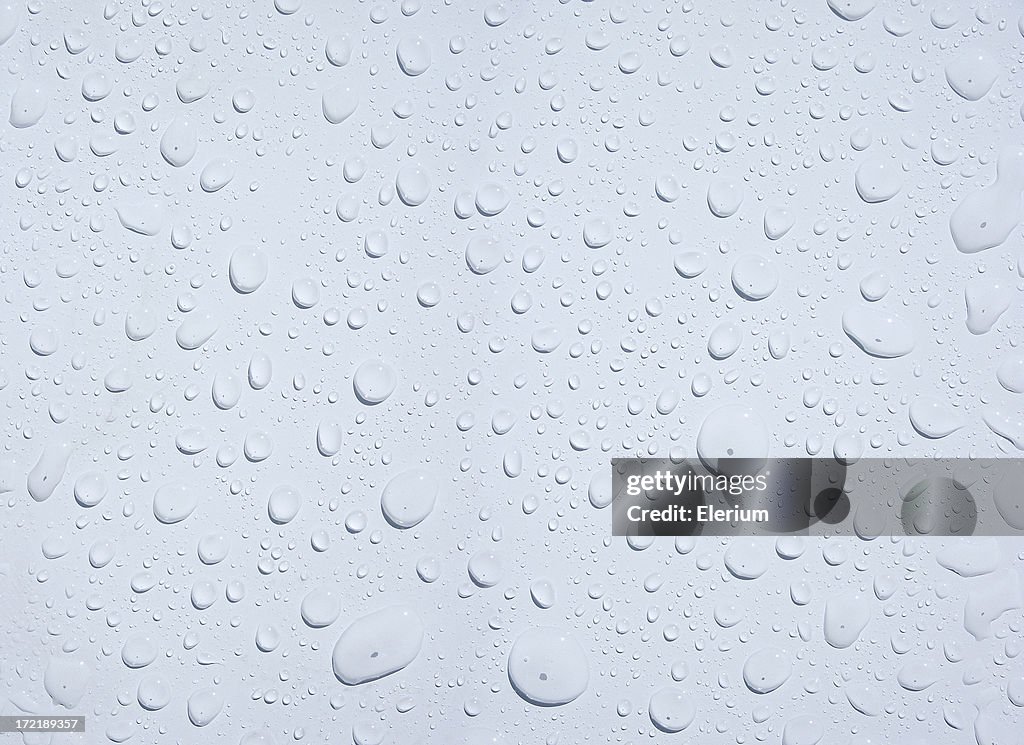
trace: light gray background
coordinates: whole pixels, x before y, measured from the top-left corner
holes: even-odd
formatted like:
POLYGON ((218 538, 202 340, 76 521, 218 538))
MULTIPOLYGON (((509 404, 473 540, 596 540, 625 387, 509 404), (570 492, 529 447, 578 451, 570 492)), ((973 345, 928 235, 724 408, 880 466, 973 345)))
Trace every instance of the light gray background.
MULTIPOLYGON (((612 456, 659 455, 729 447, 780 454, 1015 455, 1024 444, 1020 218, 1024 29, 1020 4, 851 0, 782 2, 313 2, 24 2, 0 3, 1 404, 0 675, 3 712, 87 714, 85 742, 524 743, 691 741, 714 743, 1013 743, 1024 701, 1020 600, 1021 543, 1013 541, 637 542, 612 541, 606 501, 612 456), (354 620, 401 603, 424 627, 422 647, 403 671, 349 687, 331 669, 334 644, 354 620), (539 626, 570 651, 549 663, 555 690, 585 674, 583 693, 565 706, 540 707, 518 695, 508 680, 511 645, 539 626), (385 483, 414 467, 438 484, 437 503, 419 526, 400 531, 380 511, 385 483), (229 260, 247 246, 267 259, 267 279, 250 295, 232 289, 229 260), (195 511, 171 526, 155 518, 154 495, 176 486, 195 511), (269 495, 284 485, 301 495, 298 516, 280 526, 268 518, 269 495), (784 679, 773 693, 755 694, 742 674, 765 666, 784 679), (309 594, 338 619, 311 629, 299 609, 309 594), (271 360, 272 379, 258 391, 247 381, 254 354, 271 360), (679 736, 654 728, 668 701, 668 714, 695 718, 679 736), (395 390, 376 406, 356 398, 360 381, 373 396, 390 373, 395 390), (317 431, 342 434, 335 456, 318 452, 317 431), (676 271, 692 251, 708 268, 689 280, 676 271), (199 546, 225 545, 220 563, 201 562, 199 546), (387 369, 358 381, 354 371, 369 360, 387 369), (740 294, 775 284, 761 301, 740 294)), ((375 625, 383 651, 407 645, 410 629, 375 625)), ((422 506, 427 487, 398 497, 422 506)))

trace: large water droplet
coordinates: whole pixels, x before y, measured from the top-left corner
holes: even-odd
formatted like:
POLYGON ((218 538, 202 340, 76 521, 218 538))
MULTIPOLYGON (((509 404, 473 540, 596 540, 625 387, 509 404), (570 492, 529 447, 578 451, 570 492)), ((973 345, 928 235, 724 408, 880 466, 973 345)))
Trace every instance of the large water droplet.
POLYGON ((187 704, 188 717, 192 724, 198 727, 204 727, 210 724, 220 713, 224 704, 223 698, 215 688, 202 688, 190 695, 187 704))
POLYGON ((30 495, 36 502, 42 502, 49 498, 57 486, 63 478, 72 449, 69 444, 61 442, 50 442, 45 445, 34 466, 29 473, 27 479, 27 488, 30 495))
POLYGON ((965 422, 961 415, 954 409, 944 402, 928 397, 920 397, 911 403, 909 410, 910 421, 915 430, 923 436, 933 439, 944 438, 964 426, 965 422))
POLYGON ((503 262, 503 250, 500 244, 493 238, 489 236, 476 236, 467 243, 465 254, 466 263, 472 272, 478 275, 485 275, 495 270, 503 262))
POLYGON ((965 299, 967 311, 966 326, 971 333, 977 335, 984 334, 991 330, 999 319, 1009 308, 1013 299, 1013 291, 1007 286, 989 281, 976 280, 969 283, 965 289, 965 299))
POLYGON ((733 266, 731 278, 734 289, 743 297, 749 300, 759 301, 767 298, 778 288, 779 274, 772 264, 765 258, 752 254, 748 254, 737 259, 733 266))
POLYGON ((376 611, 357 619, 343 632, 333 650, 332 661, 334 673, 339 680, 348 685, 356 685, 375 680, 402 670, 416 659, 422 645, 424 630, 420 619, 411 609, 404 606, 393 606, 376 611))
POLYGON ((893 358, 907 355, 914 349, 915 343, 913 329, 909 324, 898 317, 877 309, 860 307, 844 311, 842 318, 843 330, 863 351, 872 356, 883 358, 893 358))
POLYGON ((193 488, 181 482, 173 482, 159 487, 154 494, 153 503, 153 511, 155 516, 161 523, 168 524, 178 523, 190 516, 197 506, 199 501, 198 492, 193 488))
POLYGON ((952 89, 960 96, 969 101, 978 101, 986 96, 1001 73, 1000 67, 996 59, 983 50, 973 50, 958 56, 953 62, 946 65, 945 71, 946 79, 952 89))
POLYGON ((828 6, 836 15, 845 20, 850 21, 857 21, 863 18, 874 9, 877 0, 827 0, 828 6))
POLYGON ((435 479, 425 472, 417 470, 409 470, 396 475, 388 482, 381 494, 381 509, 386 519, 395 527, 405 529, 414 527, 426 519, 434 508, 439 490, 439 486, 435 479))
POLYGON ((744 196, 742 186, 732 181, 719 179, 712 182, 708 189, 707 196, 707 202, 710 209, 715 216, 722 218, 727 218, 736 214, 743 202, 744 196))
POLYGON ((1013 353, 1006 357, 1000 364, 997 370, 997 378, 1000 385, 1008 391, 1015 393, 1024 393, 1024 354, 1018 353, 1013 353))
POLYGON ((275 488, 271 493, 268 499, 268 515, 275 524, 282 525, 289 523, 297 516, 302 504, 302 498, 300 493, 290 486, 284 485, 275 488))
POLYGON ((427 71, 431 64, 431 52, 428 44, 422 36, 412 36, 401 39, 397 46, 396 53, 399 66, 406 75, 413 76, 418 76, 427 71))
POLYGON ((764 543, 755 539, 735 539, 730 542, 724 558, 724 563, 729 572, 739 579, 752 580, 761 577, 767 570, 769 566, 770 554, 764 543))
POLYGON ((364 403, 370 405, 375 405, 383 402, 393 393, 397 385, 397 375, 393 368, 378 360, 366 360, 356 370, 353 377, 353 385, 356 396, 364 403))
POLYGON ((887 201, 895 196, 902 189, 902 172, 898 162, 891 158, 885 157, 874 157, 868 159, 858 167, 855 176, 855 184, 857 192, 864 201, 870 203, 877 203, 887 201))
MULTIPOLYGON (((810 715, 800 715, 789 720, 783 728, 782 745, 816 745, 824 735, 824 727, 818 718, 810 715)), ((841 1, 849 3, 855 2, 857 0, 831 0, 837 3, 841 1)))
POLYGON ((325 118, 330 124, 340 124, 350 117, 355 111, 358 106, 358 96, 349 86, 339 85, 324 91, 322 95, 322 111, 325 118))
POLYGON ((786 654, 777 648, 766 648, 754 653, 747 658, 742 671, 744 682, 751 691, 760 694, 767 694, 779 688, 788 680, 792 672, 792 666, 786 654))
POLYGON ((648 710, 651 721, 661 732, 674 733, 682 731, 692 723, 696 716, 697 708, 692 696, 683 690, 673 687, 664 687, 652 694, 648 706, 648 710))
POLYGON ((301 602, 300 614, 304 622, 312 628, 324 628, 334 623, 341 614, 341 600, 331 588, 319 587, 306 594, 301 602))
POLYGON ((769 433, 764 421, 750 408, 737 404, 728 404, 714 410, 707 415, 700 427, 697 438, 697 451, 701 461, 709 468, 717 472, 719 465, 719 459, 749 459, 755 461, 767 458, 769 443, 769 433))
POLYGON ((589 683, 589 671, 586 653, 580 644, 566 632, 556 628, 538 627, 523 632, 514 643, 508 657, 508 673, 510 682, 517 693, 528 702, 542 706, 558 706, 568 704, 585 692, 589 683))
POLYGON ((407 206, 413 207, 418 206, 427 200, 431 189, 430 179, 425 168, 420 165, 406 165, 399 169, 395 181, 396 190, 401 201, 407 206))
POLYGON ((855 592, 848 592, 843 594, 829 598, 826 603, 824 619, 824 638, 829 645, 838 649, 845 649, 855 643, 871 618, 871 605, 869 599, 855 592))
POLYGON ((28 84, 22 84, 15 92, 11 99, 9 121, 14 128, 25 128, 37 124, 46 112, 48 98, 41 88, 28 84))

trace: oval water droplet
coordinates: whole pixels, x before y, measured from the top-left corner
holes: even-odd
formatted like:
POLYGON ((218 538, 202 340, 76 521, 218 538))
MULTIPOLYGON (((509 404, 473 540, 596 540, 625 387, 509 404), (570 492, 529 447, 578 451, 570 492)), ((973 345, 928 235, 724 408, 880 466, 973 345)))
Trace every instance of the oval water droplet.
POLYGON ((777 648, 765 648, 749 656, 744 664, 742 673, 744 681, 748 688, 755 693, 762 694, 770 693, 783 685, 789 678, 792 672, 792 666, 786 654, 777 648))
POLYGON ((249 294, 258 289, 265 281, 268 275, 269 263, 266 254, 261 250, 253 246, 241 246, 232 253, 229 263, 229 277, 232 287, 241 294, 249 294))
POLYGON ((439 486, 436 480, 428 474, 419 470, 409 470, 398 474, 389 481, 381 493, 381 507, 383 515, 393 526, 402 529, 412 528, 424 521, 434 509, 439 491, 439 486))
POLYGON ((301 494, 294 488, 285 485, 276 487, 271 493, 268 500, 268 515, 275 524, 282 525, 289 523, 297 516, 302 504, 301 494))
POLYGON ((652 724, 664 733, 676 733, 685 729, 695 720, 697 708, 692 696, 680 689, 673 687, 664 687, 652 694, 648 704, 648 711, 652 724))
POLYGON ((501 246, 495 239, 488 236, 476 236, 467 243, 465 254, 466 263, 472 272, 478 275, 485 275, 495 270, 503 262, 503 250, 501 246))
POLYGON ((335 646, 332 655, 333 670, 339 680, 348 685, 357 685, 375 680, 402 670, 415 660, 421 649, 424 631, 420 618, 410 609, 404 606, 393 606, 376 611, 357 619, 343 632, 335 646))
POLYGON ((739 258, 733 265, 731 277, 733 286, 737 293, 749 300, 758 301, 766 299, 777 289, 779 281, 779 274, 772 264, 765 258, 752 254, 748 254, 739 258))
POLYGON ((843 330, 864 352, 872 356, 882 358, 892 358, 904 356, 913 351, 915 344, 913 329, 907 322, 882 310, 871 308, 858 308, 845 311, 842 317, 843 330))
POLYGON ((909 408, 909 415, 911 423, 915 430, 924 437, 935 439, 946 437, 964 426, 965 422, 961 415, 957 413, 955 409, 944 402, 928 397, 919 397, 912 402, 909 408))
POLYGON ((341 614, 341 600, 333 590, 325 587, 319 587, 306 594, 301 602, 300 614, 304 622, 312 628, 324 628, 334 623, 341 614))
POLYGON ((173 482, 160 487, 154 492, 153 505, 153 512, 158 521, 165 524, 175 524, 189 517, 198 505, 198 494, 196 490, 182 482, 173 482))
POLYGON ((34 125, 40 121, 46 112, 48 98, 41 88, 30 84, 23 84, 16 89, 11 99, 10 107, 9 122, 14 128, 26 128, 34 125))
POLYGON ((508 677, 515 691, 527 702, 541 706, 560 706, 572 702, 585 692, 589 683, 589 669, 586 653, 580 644, 568 633, 556 628, 546 627, 536 627, 523 632, 513 644, 508 657, 508 677))
POLYGON ((353 385, 356 396, 363 404, 374 405, 379 404, 386 400, 394 391, 397 385, 397 375, 393 368, 378 360, 367 360, 358 367, 353 376, 353 385))
POLYGON ((827 643, 836 649, 846 649, 855 643, 871 618, 871 600, 855 592, 848 592, 829 598, 826 602, 824 620, 824 637, 827 643))
POLYGON ((395 183, 396 190, 402 203, 410 207, 415 207, 424 203, 428 198, 431 188, 430 180, 425 168, 420 165, 406 165, 399 169, 395 183))
POLYGON ((187 713, 192 724, 198 727, 204 727, 210 724, 220 713, 224 704, 223 698, 215 688, 204 688, 198 690, 190 695, 187 702, 187 713))
POLYGON ((396 54, 400 69, 407 75, 415 77, 420 75, 427 71, 431 65, 432 57, 429 45, 423 37, 418 35, 403 38, 397 45, 396 54))
POLYGON ((357 94, 349 86, 340 85, 324 90, 322 96, 322 112, 326 120, 332 124, 340 124, 354 114, 359 102, 357 94))

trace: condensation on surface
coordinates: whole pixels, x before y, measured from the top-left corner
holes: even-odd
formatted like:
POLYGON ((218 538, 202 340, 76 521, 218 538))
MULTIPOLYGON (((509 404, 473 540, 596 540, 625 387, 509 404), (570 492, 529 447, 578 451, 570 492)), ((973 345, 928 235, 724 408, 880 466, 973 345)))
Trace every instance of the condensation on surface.
MULTIPOLYGON (((314 2, 0 2, 0 288, 0 501, 0 704, 4 714, 85 714, 86 735, 25 735, 25 743, 549 743, 1003 743, 1016 741, 1023 703, 1021 543, 1010 540, 611 539, 611 458, 644 455, 1018 456, 1024 448, 1021 205, 1024 182, 1024 10, 1015 1, 871 0, 581 2, 314 2)), ((1001 515, 1021 522, 1013 491, 998 496, 1001 515)))

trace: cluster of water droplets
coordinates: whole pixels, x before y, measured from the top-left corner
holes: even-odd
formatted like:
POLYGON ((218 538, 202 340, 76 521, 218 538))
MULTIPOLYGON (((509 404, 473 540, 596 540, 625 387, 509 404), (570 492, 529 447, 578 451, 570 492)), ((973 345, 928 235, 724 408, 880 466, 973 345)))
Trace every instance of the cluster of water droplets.
MULTIPOLYGON (((611 458, 635 455, 718 458, 781 455, 1017 454, 1024 449, 1021 234, 1024 17, 1012 3, 829 1, 769 3, 314 2, 53 4, 0 1, 2 227, 0 401, 7 424, 0 447, 2 626, 2 713, 84 713, 90 742, 302 743, 668 741, 680 736, 708 742, 1004 742, 1022 718, 1020 547, 1011 541, 610 539, 611 458)), ((1024 528, 1016 491, 996 494, 1003 519, 1024 528)))

